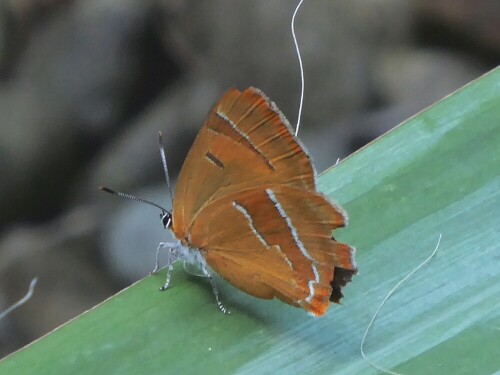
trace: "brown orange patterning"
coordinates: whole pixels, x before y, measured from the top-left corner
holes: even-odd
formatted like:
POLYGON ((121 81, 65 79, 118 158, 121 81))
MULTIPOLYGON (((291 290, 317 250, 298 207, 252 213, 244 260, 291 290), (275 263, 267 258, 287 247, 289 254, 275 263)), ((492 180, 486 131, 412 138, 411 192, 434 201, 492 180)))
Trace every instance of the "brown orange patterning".
POLYGON ((292 132, 287 120, 272 102, 258 89, 248 88, 242 92, 233 88, 222 96, 210 112, 185 160, 176 187, 172 216, 172 231, 185 248, 197 249, 209 267, 234 286, 255 297, 266 299, 277 298, 288 304, 301 307, 316 316, 324 315, 332 301, 338 303, 342 295, 341 290, 356 272, 353 247, 337 242, 332 236, 332 230, 346 225, 347 217, 341 208, 333 204, 324 196, 316 191, 316 175, 309 156, 292 132))

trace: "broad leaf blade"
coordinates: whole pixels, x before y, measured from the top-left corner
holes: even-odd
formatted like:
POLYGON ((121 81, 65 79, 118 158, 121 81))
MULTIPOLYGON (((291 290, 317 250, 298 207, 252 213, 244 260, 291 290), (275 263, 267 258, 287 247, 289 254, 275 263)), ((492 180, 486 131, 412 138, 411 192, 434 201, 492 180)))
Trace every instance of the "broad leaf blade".
POLYGON ((28 347, 0 362, 0 374, 108 373, 133 374, 148 373, 291 373, 346 374, 375 372, 360 356, 359 347, 364 330, 378 305, 393 285, 431 253, 441 232, 443 237, 438 255, 388 301, 368 338, 365 350, 371 359, 383 367, 407 374, 425 373, 488 374, 500 370, 500 244, 500 72, 498 68, 416 116, 320 177, 320 189, 342 205, 350 215, 350 226, 335 234, 339 239, 355 246, 360 273, 346 289, 344 306, 333 306, 325 318, 316 319, 278 302, 260 301, 243 294, 220 281, 222 297, 233 314, 226 317, 218 311, 206 280, 190 277, 177 269, 173 276, 172 289, 164 294, 155 291, 163 282, 162 275, 147 278, 28 347))

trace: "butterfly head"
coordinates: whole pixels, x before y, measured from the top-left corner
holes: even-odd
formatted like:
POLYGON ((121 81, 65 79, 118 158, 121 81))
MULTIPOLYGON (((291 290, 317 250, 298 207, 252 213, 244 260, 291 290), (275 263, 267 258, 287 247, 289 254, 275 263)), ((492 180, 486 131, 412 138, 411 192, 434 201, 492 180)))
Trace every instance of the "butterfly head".
POLYGON ((160 215, 161 220, 163 225, 165 229, 172 229, 172 216, 171 212, 167 211, 163 211, 160 215))

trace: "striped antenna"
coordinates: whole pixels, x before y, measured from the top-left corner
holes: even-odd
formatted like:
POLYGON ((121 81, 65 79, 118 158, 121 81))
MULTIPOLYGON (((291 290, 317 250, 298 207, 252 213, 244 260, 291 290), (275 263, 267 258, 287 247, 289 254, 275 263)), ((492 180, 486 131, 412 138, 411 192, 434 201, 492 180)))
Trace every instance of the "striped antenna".
POLYGON ((137 197, 132 195, 116 191, 111 189, 107 187, 102 186, 98 188, 100 189, 100 190, 108 193, 122 197, 136 201, 158 208, 163 212, 161 213, 168 213, 169 211, 163 207, 155 203, 142 198, 137 197))

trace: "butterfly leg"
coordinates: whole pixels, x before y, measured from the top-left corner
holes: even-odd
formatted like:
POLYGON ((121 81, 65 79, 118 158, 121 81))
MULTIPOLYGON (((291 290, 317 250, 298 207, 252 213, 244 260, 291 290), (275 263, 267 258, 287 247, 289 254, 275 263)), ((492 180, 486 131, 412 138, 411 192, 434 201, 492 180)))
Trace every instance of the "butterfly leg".
POLYGON ((171 273, 172 269, 173 271, 173 264, 177 261, 182 257, 178 250, 178 245, 174 243, 173 246, 174 247, 168 246, 169 250, 167 254, 167 260, 166 264, 167 272, 166 279, 164 284, 160 289, 160 291, 164 291, 168 289, 170 283, 171 273))
POLYGON ((166 248, 168 249, 167 256, 166 266, 167 270, 166 280, 164 284, 160 289, 160 291, 164 291, 168 289, 170 281, 171 276, 171 272, 173 269, 173 264, 177 261, 182 257, 178 250, 180 245, 177 243, 168 243, 160 242, 157 249, 156 254, 155 266, 151 273, 151 274, 155 274, 159 269, 159 254, 161 249, 166 248))
POLYGON ((225 314, 230 314, 230 310, 227 309, 220 300, 219 297, 219 293, 214 279, 207 269, 205 267, 202 272, 206 275, 205 276, 209 278, 213 291, 214 294, 216 299, 217 305, 221 312, 225 314))
POLYGON ((153 274, 157 273, 160 267, 159 266, 159 256, 160 250, 164 248, 168 248, 170 254, 171 249, 177 247, 177 243, 170 243, 160 242, 157 249, 155 259, 155 264, 154 268, 151 272, 151 274, 153 274))
POLYGON ((165 283, 161 288, 160 286, 160 291, 164 291, 168 289, 170 281, 171 276, 171 272, 173 268, 173 266, 172 265, 168 265, 166 279, 165 283))

